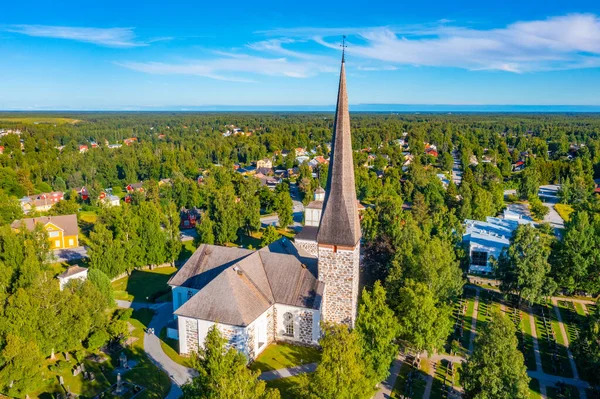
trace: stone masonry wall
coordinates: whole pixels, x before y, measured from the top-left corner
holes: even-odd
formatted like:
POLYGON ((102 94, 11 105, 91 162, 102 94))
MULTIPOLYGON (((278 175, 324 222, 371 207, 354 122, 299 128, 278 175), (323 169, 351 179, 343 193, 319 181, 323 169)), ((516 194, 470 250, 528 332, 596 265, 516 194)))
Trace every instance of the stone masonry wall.
POLYGON ((185 320, 186 338, 186 343, 189 355, 194 352, 198 352, 199 348, 198 335, 198 324, 197 320, 191 320, 187 319, 189 320, 185 320))
POLYGON ((299 240, 294 242, 295 246, 302 249, 306 251, 310 254, 316 257, 318 257, 319 250, 318 249, 318 245, 316 241, 309 241, 299 240))
POLYGON ((339 249, 335 250, 330 246, 319 245, 318 266, 319 280, 325 283, 325 288, 322 306, 322 317, 324 321, 338 323, 343 323, 353 327, 355 323, 359 290, 360 254, 360 243, 353 249, 339 249))
POLYGON ((298 317, 299 333, 298 338, 302 343, 307 344, 312 344, 313 328, 313 311, 302 311, 298 313, 298 317))
POLYGON ((276 333, 276 315, 277 311, 274 305, 267 312, 267 346, 275 341, 276 333))

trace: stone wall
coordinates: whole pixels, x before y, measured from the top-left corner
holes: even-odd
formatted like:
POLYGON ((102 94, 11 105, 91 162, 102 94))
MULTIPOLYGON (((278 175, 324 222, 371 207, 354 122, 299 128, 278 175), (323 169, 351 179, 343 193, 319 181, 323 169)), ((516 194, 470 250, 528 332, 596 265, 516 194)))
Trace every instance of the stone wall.
POLYGON ((295 240, 294 242, 295 246, 302 249, 306 251, 310 254, 316 257, 318 257, 318 245, 316 241, 299 240, 295 240))
POLYGON ((302 311, 298 313, 298 325, 299 327, 298 338, 302 343, 307 344, 311 344, 313 336, 313 311, 302 311))
POLYGON ((267 343, 268 345, 274 342, 276 338, 276 328, 277 322, 276 324, 277 311, 274 305, 267 312, 267 343))
POLYGON ((360 256, 360 242, 355 248, 341 249, 338 247, 327 245, 319 245, 318 262, 318 266, 319 280, 325 283, 325 287, 322 308, 322 317, 324 321, 338 323, 343 323, 353 327, 356 317, 359 290, 360 256))
POLYGON ((190 354, 199 350, 198 333, 198 325, 197 320, 189 319, 185 319, 185 326, 186 332, 185 336, 187 348, 187 353, 190 354))

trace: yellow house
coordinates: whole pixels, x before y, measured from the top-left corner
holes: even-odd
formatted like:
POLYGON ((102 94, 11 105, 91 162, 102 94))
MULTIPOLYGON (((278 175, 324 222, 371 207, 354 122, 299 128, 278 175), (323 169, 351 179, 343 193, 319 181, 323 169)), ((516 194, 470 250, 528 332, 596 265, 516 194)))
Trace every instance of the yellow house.
POLYGON ((15 221, 10 225, 13 229, 17 230, 24 227, 31 231, 33 230, 36 224, 42 224, 47 233, 51 245, 51 249, 62 249, 78 247, 79 246, 78 237, 79 232, 76 214, 71 215, 53 216, 47 216, 35 218, 29 218, 15 221))
POLYGON ((271 169, 272 167, 272 163, 271 159, 267 158, 265 158, 257 161, 256 166, 258 168, 266 168, 271 169))

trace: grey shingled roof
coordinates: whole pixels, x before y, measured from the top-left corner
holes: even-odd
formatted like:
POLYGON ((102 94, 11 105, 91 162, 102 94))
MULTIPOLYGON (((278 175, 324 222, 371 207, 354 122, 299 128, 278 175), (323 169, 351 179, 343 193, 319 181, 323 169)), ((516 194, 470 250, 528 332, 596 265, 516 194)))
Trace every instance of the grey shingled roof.
POLYGON ((316 226, 303 226, 300 232, 295 236, 295 240, 304 240, 315 241, 315 243, 317 239, 318 227, 316 226))
POLYGON ((332 153, 328 173, 327 186, 324 204, 324 208, 321 218, 317 241, 323 244, 350 246, 355 246, 360 239, 361 235, 359 217, 357 208, 352 147, 345 71, 345 63, 342 59, 337 103, 332 144, 332 153))
POLYGON ((296 247, 287 239, 282 239, 258 251, 209 245, 203 244, 168 283, 173 286, 182 286, 199 290, 191 299, 175 311, 176 315, 218 322, 231 325, 246 326, 275 303, 316 309, 320 307, 323 285, 317 278, 317 258, 296 247))
POLYGON ((32 231, 37 223, 39 223, 45 226, 47 223, 51 223, 62 229, 65 236, 71 236, 78 235, 79 231, 77 221, 77 216, 74 214, 71 215, 53 216, 45 216, 33 218, 28 218, 14 221, 11 225, 12 228, 19 229, 23 224, 28 230, 32 231))
POLYGON ((76 265, 68 267, 66 271, 62 273, 57 276, 59 278, 65 278, 70 277, 72 276, 88 270, 89 269, 76 265))

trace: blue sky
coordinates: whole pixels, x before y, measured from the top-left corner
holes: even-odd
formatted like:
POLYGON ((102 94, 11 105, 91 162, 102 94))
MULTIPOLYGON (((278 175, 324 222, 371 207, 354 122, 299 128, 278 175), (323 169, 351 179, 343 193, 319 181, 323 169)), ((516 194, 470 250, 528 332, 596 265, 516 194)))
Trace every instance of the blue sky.
POLYGON ((339 67, 341 34, 348 35, 347 64, 349 96, 352 104, 392 103, 403 104, 479 104, 600 105, 600 1, 543 1, 539 0, 490 2, 458 0, 418 2, 336 1, 268 2, 142 1, 107 1, 97 2, 4 1, 0 15, 0 109, 117 109, 166 108, 209 105, 325 105, 334 104, 339 67))

